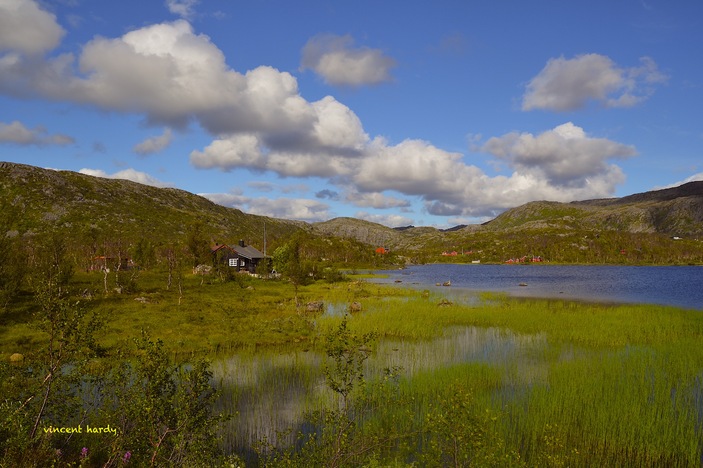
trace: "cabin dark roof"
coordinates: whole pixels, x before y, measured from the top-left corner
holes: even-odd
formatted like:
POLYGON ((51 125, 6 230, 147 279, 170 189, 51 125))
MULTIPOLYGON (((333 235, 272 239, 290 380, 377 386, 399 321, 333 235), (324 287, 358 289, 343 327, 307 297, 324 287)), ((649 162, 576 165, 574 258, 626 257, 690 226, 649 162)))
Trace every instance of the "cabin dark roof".
POLYGON ((266 256, 257 249, 252 246, 248 245, 240 245, 243 243, 242 242, 238 245, 217 244, 210 248, 213 254, 223 249, 228 250, 234 252, 240 256, 252 260, 262 259, 266 256))
POLYGON ((262 259, 265 257, 264 254, 257 249, 251 246, 245 246, 238 245, 236 246, 230 247, 241 256, 248 259, 252 260, 257 259, 262 259))

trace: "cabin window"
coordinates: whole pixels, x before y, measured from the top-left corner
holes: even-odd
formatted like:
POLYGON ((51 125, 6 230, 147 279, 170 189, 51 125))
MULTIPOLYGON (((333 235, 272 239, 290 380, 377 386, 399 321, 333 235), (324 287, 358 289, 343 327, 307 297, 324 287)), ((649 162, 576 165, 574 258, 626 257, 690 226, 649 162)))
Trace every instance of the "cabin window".
POLYGON ((229 266, 232 267, 237 267, 238 265, 238 259, 236 258, 230 258, 229 261, 229 266))

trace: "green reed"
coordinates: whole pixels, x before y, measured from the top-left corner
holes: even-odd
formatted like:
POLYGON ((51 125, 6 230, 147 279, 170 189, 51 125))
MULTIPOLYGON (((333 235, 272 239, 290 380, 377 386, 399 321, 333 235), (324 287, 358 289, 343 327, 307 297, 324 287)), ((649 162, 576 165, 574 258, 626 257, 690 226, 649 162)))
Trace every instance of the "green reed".
MULTIPOLYGON (((457 384, 471 392, 477 411, 485 410, 496 416, 505 445, 499 450, 518 454, 522 464, 559 463, 575 466, 636 465, 699 466, 703 455, 703 320, 700 312, 648 305, 610 305, 579 302, 511 299, 493 296, 482 298, 478 305, 438 305, 434 297, 418 297, 403 301, 381 301, 364 314, 353 316, 348 325, 358 332, 376 331, 384 340, 376 348, 380 365, 396 365, 404 368, 395 399, 408 405, 379 405, 373 420, 401 424, 408 433, 421 433, 428 426, 422 415, 430 414, 438 401, 448 398, 447 389, 457 384), (463 340, 473 343, 474 349, 446 358, 446 350, 455 349, 467 330, 483 330, 463 340)), ((427 444, 420 436, 405 453, 408 461, 427 444)), ((325 317, 317 322, 321 331, 330 328, 339 318, 325 317)))

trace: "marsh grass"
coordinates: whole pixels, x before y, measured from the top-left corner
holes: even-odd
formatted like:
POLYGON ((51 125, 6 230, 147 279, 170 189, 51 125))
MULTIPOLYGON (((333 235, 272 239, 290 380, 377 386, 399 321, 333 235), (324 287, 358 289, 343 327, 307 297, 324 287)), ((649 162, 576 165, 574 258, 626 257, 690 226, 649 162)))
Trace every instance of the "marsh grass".
MULTIPOLYGON (((374 434, 392 429, 408 436, 372 453, 378 463, 422 462, 418 454, 430 454, 447 441, 444 424, 462 424, 439 416, 448 405, 459 404, 468 415, 477 415, 470 426, 457 428, 472 434, 489 434, 500 443, 490 447, 506 465, 551 466, 701 466, 703 450, 703 313, 659 306, 594 304, 583 302, 510 298, 502 294, 482 293, 462 297, 383 286, 357 280, 330 284, 320 282, 299 288, 300 302, 319 301, 340 306, 359 301, 363 311, 349 316, 349 329, 360 335, 373 332, 378 338, 366 368, 368 384, 359 400, 358 430, 374 434), (384 369, 401 369, 390 381, 384 369), (457 402, 451 394, 458 392, 467 398, 457 402)), ((138 336, 143 328, 164 341, 165 349, 182 360, 199 353, 213 357, 214 383, 223 391, 217 409, 236 415, 223 429, 226 449, 250 453, 253 441, 262 437, 280 444, 290 443, 295 432, 312 430, 305 414, 334 404, 321 372, 323 338, 339 325, 343 314, 310 313, 295 304, 292 285, 281 281, 265 281, 243 277, 228 283, 209 282, 187 274, 184 278, 184 294, 165 289, 163 274, 145 271, 138 279, 136 292, 128 294, 104 293, 100 274, 78 274, 74 281, 76 297, 102 317, 106 327, 98 342, 110 353, 122 350, 124 341, 138 336)), ((13 352, 33 353, 47 338, 33 325, 35 306, 27 295, 17 298, 12 309, 0 317, 3 326, 0 341, 3 359, 13 352)))
MULTIPOLYGON (((386 423, 415 436, 384 456, 417 462, 412 454, 430 450, 433 437, 429 423, 439 402, 451 400, 451 389, 459 387, 471 394, 473 412, 491 414, 485 422, 500 433, 499 456, 519 465, 624 466, 699 466, 703 455, 703 342, 703 319, 698 312, 658 306, 593 304, 578 302, 509 298, 499 295, 482 295, 475 305, 455 304, 439 305, 438 296, 417 294, 399 299, 367 298, 365 313, 351 316, 349 327, 357 333, 375 332, 382 338, 375 348, 375 369, 391 366, 402 368, 391 406, 387 387, 369 386, 367 401, 375 401, 373 415, 365 420, 368 431, 381 431, 386 423)), ((341 319, 332 315, 319 317, 315 323, 321 335, 334 328, 341 319)))

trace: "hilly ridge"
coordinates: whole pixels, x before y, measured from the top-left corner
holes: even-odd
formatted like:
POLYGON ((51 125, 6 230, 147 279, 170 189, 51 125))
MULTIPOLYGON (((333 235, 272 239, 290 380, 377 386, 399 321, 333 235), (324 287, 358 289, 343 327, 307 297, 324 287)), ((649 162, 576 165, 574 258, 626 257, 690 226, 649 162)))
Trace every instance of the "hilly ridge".
POLYGON ((495 230, 534 227, 546 227, 568 229, 577 229, 656 233, 675 236, 697 237, 703 235, 703 182, 691 182, 678 187, 636 194, 620 198, 590 200, 565 203, 540 201, 528 203, 505 212, 486 224, 487 229, 495 230))
POLYGON ((306 223, 246 214, 239 210, 218 205, 203 197, 176 188, 158 188, 126 180, 100 178, 69 171, 56 171, 20 164, 0 162, 0 204, 3 208, 7 236, 28 236, 60 229, 80 237, 92 229, 111 234, 125 233, 168 241, 184 234, 190 225, 198 223, 208 226, 208 232, 216 239, 230 241, 240 238, 258 244, 263 236, 264 223, 271 239, 284 238, 301 229, 310 229, 306 223))
POLYGON ((674 236, 693 239, 703 236, 703 182, 691 182, 678 187, 636 194, 620 198, 590 200, 567 203, 544 201, 531 202, 506 211, 483 225, 458 226, 448 229, 409 226, 397 229, 353 218, 337 218, 313 224, 254 215, 216 204, 203 197, 176 188, 157 188, 125 180, 100 178, 69 171, 57 171, 20 164, 0 162, 0 186, 1 224, 5 235, 27 237, 59 229, 81 239, 96 230, 108 235, 123 235, 133 238, 144 237, 164 242, 182 239, 190 225, 202 224, 212 241, 232 242, 242 238, 249 244, 261 246, 265 224, 269 248, 302 230, 318 238, 331 237, 352 239, 375 248, 382 246, 420 261, 429 261, 444 250, 481 249, 487 261, 499 261, 526 246, 532 251, 546 251, 545 246, 563 244, 556 252, 572 249, 596 251, 599 246, 586 243, 582 239, 611 236, 613 245, 627 245, 635 235, 649 235, 648 244, 661 243, 674 236))

